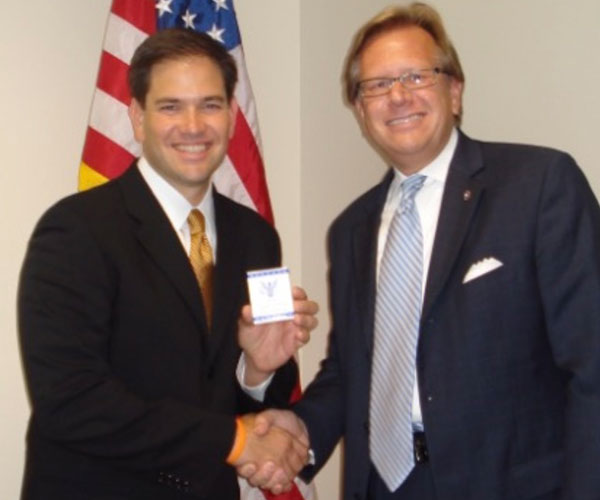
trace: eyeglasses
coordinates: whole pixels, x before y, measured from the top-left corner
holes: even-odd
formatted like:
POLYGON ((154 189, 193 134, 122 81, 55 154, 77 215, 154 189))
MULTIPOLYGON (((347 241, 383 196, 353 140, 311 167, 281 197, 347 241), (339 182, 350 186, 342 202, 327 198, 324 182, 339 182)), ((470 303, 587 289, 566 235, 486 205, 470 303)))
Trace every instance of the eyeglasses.
POLYGON ((382 96, 388 94, 396 82, 400 82, 403 88, 411 91, 424 88, 435 85, 438 79, 438 75, 442 73, 446 74, 448 73, 437 67, 430 69, 417 69, 408 71, 397 77, 390 78, 390 77, 373 78, 360 81, 357 86, 359 95, 363 97, 373 97, 382 96))

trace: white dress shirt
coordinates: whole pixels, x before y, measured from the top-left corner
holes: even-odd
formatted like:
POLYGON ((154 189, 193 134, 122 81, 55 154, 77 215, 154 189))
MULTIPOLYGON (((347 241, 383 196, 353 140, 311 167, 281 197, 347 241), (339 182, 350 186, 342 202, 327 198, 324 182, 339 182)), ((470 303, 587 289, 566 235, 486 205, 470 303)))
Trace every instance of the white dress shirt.
MULTIPOLYGON (((447 144, 436 158, 428 165, 422 169, 418 173, 427 177, 424 184, 415 197, 415 203, 419 214, 422 231, 423 253, 421 304, 422 304, 429 267, 445 183, 449 169, 450 163, 458 141, 458 133, 454 128, 447 144)), ((386 201, 383 209, 378 233, 377 252, 377 277, 379 274, 379 269, 390 225, 399 204, 401 196, 401 183, 407 177, 398 170, 394 168, 394 177, 389 188, 386 201)), ((423 430, 422 416, 419 397, 418 379, 415 379, 415 386, 413 396, 413 426, 419 430, 423 430)))
POLYGON ((145 158, 141 157, 137 163, 139 171, 170 221, 187 255, 189 255, 191 243, 190 231, 187 219, 192 209, 197 209, 203 214, 205 221, 205 231, 213 253, 213 260, 216 264, 217 252, 217 240, 213 198, 212 185, 207 191, 201 202, 196 206, 192 206, 187 199, 152 168, 145 158))

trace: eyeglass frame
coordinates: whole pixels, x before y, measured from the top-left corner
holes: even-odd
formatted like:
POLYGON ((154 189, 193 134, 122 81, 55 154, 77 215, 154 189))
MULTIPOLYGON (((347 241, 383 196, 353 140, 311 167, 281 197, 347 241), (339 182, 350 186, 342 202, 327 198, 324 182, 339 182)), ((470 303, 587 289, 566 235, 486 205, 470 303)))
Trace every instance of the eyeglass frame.
POLYGON ((380 97, 390 93, 395 83, 399 82, 403 89, 410 91, 417 90, 430 87, 434 85, 438 82, 438 76, 441 74, 450 75, 450 73, 439 67, 432 68, 426 68, 409 70, 396 77, 379 77, 362 80, 356 83, 357 94, 362 97, 380 97), (405 82, 409 75, 422 72, 431 72, 435 80, 425 85, 413 86, 411 87, 406 85, 405 82), (361 87, 365 82, 384 81, 388 84, 385 90, 381 93, 365 95, 361 87))

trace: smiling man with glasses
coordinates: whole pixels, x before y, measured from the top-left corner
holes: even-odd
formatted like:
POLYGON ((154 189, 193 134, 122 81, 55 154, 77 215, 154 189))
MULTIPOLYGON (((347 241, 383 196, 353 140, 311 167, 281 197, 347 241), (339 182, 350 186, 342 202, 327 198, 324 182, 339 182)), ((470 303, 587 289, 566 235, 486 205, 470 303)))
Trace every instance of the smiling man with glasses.
POLYGON ((344 500, 485 500, 534 499, 589 500, 600 495, 600 438, 600 208, 583 175, 570 155, 544 147, 474 141, 459 130, 464 80, 460 62, 436 11, 423 3, 387 9, 366 24, 355 36, 345 67, 345 95, 370 143, 391 168, 381 183, 353 202, 332 225, 329 237, 332 330, 327 358, 293 413, 272 410, 256 418, 259 423, 280 425, 307 436, 314 454, 315 466, 305 471, 308 477, 320 470, 340 438, 344 438, 344 500))

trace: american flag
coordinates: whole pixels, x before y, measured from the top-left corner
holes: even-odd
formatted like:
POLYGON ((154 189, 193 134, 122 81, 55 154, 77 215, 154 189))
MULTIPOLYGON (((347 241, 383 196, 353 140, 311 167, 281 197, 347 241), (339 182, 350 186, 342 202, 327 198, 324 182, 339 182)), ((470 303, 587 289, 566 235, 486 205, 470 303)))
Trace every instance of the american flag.
MULTIPOLYGON (((232 0, 113 0, 106 31, 79 174, 79 189, 84 190, 98 185, 122 174, 141 153, 141 148, 134 138, 127 111, 131 99, 127 83, 129 63, 137 46, 149 35, 160 29, 179 27, 205 32, 224 45, 236 61, 238 68, 238 84, 235 90, 235 97, 239 104, 235 133, 229 144, 227 157, 213 176, 213 181, 219 192, 259 212, 267 221, 274 223, 260 149, 260 139, 254 99, 246 69, 240 35, 232 0)), ((309 500, 315 498, 314 487, 297 480, 291 492, 276 496, 249 486, 244 480, 239 480, 243 500, 309 500)), ((291 398, 298 398, 299 385, 291 398)))
POLYGON ((273 217, 260 150, 260 140, 254 99, 246 69, 238 26, 232 0, 113 0, 106 31, 99 71, 81 163, 79 177, 79 189, 85 189, 98 185, 123 173, 141 152, 139 144, 135 141, 127 113, 130 97, 127 85, 127 72, 131 58, 137 46, 150 34, 157 30, 172 27, 184 27, 206 32, 224 44, 238 64, 239 81, 235 91, 235 96, 240 106, 236 122, 235 134, 230 143, 227 157, 213 177, 213 181, 220 192, 257 211, 273 224, 273 217))

